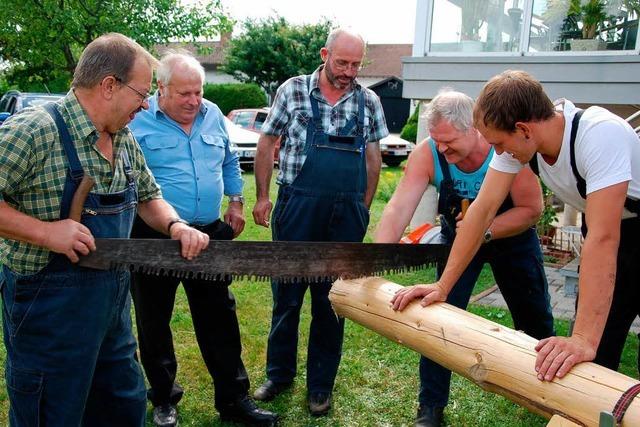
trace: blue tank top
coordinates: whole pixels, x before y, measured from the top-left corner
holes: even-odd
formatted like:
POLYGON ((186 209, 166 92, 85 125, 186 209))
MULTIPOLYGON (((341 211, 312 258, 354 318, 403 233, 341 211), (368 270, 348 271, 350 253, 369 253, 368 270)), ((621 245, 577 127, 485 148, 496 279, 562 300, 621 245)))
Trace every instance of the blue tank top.
MULTIPOLYGON (((491 147, 486 159, 480 167, 476 171, 468 173, 461 170, 451 163, 449 169, 454 186, 455 191, 461 198, 465 198, 473 201, 477 196, 487 171, 495 149, 491 147)), ((429 137, 428 142, 432 152, 434 167, 434 184, 439 194, 442 180, 443 180, 443 173, 438 160, 438 152, 434 141, 429 137)))

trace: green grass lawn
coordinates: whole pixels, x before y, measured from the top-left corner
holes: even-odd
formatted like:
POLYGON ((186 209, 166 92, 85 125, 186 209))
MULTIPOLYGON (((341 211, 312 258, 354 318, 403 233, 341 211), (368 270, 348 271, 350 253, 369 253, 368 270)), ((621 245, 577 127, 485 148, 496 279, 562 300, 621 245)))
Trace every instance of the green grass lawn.
MULTIPOLYGON (((298 365, 298 375, 292 388, 281 396, 264 406, 281 414, 281 426, 411 426, 415 416, 418 382, 418 354, 350 321, 346 322, 343 356, 334 394, 334 407, 329 416, 318 419, 309 416, 306 407, 306 347, 310 317, 309 304, 307 300, 301 317, 298 365)), ((195 339, 185 295, 179 288, 172 324, 174 339, 179 365, 178 380, 185 390, 185 395, 179 406, 180 426, 213 426, 222 425, 213 406, 213 391, 210 378, 202 361, 195 339)), ((450 404, 446 413, 446 424, 455 426, 545 426, 546 420, 499 396, 485 392, 464 378, 454 374, 450 404)), ((266 379, 264 373, 266 342, 270 324, 271 300, 270 285, 265 282, 238 281, 232 287, 238 303, 238 313, 243 342, 243 358, 252 383, 251 392, 266 379)), ((371 241, 372 233, 401 172, 399 168, 388 168, 383 170, 380 190, 372 208, 371 224, 366 240, 371 241)), ((270 231, 252 224, 251 210, 255 199, 253 175, 248 172, 245 177, 247 227, 240 239, 247 240, 270 240, 270 231)), ((386 276, 389 280, 403 284, 430 282, 434 277, 433 268, 386 276)), ((637 378, 635 358, 638 338, 630 334, 624 353, 621 372, 637 378)), ((508 312, 497 308, 474 305, 469 310, 506 326, 513 326, 508 312)), ((0 383, 0 425, 6 425, 8 405, 3 374, 0 383)), ((475 293, 493 284, 491 272, 485 268, 475 293)), ((555 321, 558 334, 567 334, 567 321, 555 321)), ((4 363, 4 347, 0 351, 0 362, 4 363)))

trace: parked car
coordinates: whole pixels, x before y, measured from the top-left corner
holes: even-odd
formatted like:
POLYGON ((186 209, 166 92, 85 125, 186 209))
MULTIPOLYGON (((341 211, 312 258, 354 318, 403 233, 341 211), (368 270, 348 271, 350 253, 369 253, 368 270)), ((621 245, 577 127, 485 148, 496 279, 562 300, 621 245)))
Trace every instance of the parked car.
MULTIPOLYGON (((261 108, 254 108, 238 109, 230 111, 227 116, 230 120, 238 126, 257 133, 260 133, 262 126, 266 120, 269 111, 269 107, 263 107, 261 108)), ((278 138, 274 152, 274 162, 278 163, 280 143, 280 138, 278 138)))
POLYGON ((231 149, 236 151, 239 155, 241 167, 246 170, 253 168, 254 161, 256 153, 259 134, 245 129, 237 125, 226 117, 225 118, 225 123, 229 137, 231 149))
POLYGON ((63 94, 33 93, 31 92, 22 92, 14 90, 10 90, 4 94, 0 100, 0 125, 10 116, 28 107, 40 105, 49 102, 56 101, 65 95, 63 94))
POLYGON ((415 147, 415 144, 414 144, 394 135, 389 135, 379 141, 382 158, 382 160, 387 166, 392 167, 399 166, 402 161, 406 160, 415 147))

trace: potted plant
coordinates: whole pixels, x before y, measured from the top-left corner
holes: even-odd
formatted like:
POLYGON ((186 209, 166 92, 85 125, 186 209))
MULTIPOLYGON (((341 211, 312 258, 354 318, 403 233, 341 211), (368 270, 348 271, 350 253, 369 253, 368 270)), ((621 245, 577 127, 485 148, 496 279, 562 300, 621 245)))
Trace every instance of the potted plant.
POLYGON ((480 40, 480 36, 479 32, 485 20, 488 8, 488 2, 484 1, 470 0, 463 0, 461 6, 461 35, 462 51, 482 51, 483 44, 480 40))
POLYGON ((547 246, 551 244, 555 235, 556 229, 555 223, 558 219, 557 213, 552 203, 553 197, 552 191, 542 182, 541 183, 543 194, 543 201, 544 205, 542 213, 537 223, 537 230, 541 244, 547 246))
POLYGON ((633 17, 637 18, 640 8, 640 0, 548 0, 547 9, 544 14, 545 22, 550 25, 560 25, 562 38, 568 41, 573 51, 590 51, 606 49, 606 41, 612 41, 603 37, 609 29, 615 30, 620 21, 633 17))

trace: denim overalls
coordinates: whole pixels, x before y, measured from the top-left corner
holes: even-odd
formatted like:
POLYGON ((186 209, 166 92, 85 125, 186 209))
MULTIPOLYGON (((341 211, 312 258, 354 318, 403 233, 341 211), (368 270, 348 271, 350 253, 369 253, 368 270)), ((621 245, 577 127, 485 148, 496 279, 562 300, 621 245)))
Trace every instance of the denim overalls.
MULTIPOLYGON (((12 426, 143 426, 145 417, 146 397, 142 373, 134 357, 136 345, 131 329, 129 285, 129 272, 102 271, 79 267, 71 263, 65 256, 52 253, 49 264, 36 274, 21 275, 4 266, 6 283, 2 291, 4 340, 7 351, 6 369, 5 373, 10 403, 9 419, 12 426)), ((107 194, 90 193, 83 209, 82 223, 90 229, 94 237, 128 238, 136 212, 137 191, 127 153, 122 152, 128 184, 123 191, 107 194)), ((54 117, 69 163, 60 212, 60 219, 67 218, 72 196, 84 174, 66 125, 53 103, 44 108, 54 117)))
MULTIPOLYGON (((281 185, 272 219, 273 241, 328 241, 361 242, 365 234, 369 220, 369 213, 363 201, 367 183, 364 128, 364 94, 361 90, 353 95, 358 97, 358 117, 352 117, 338 135, 330 135, 324 132, 317 101, 311 93, 310 98, 313 116, 308 125, 305 149, 307 157, 300 172, 291 185, 281 185), (355 136, 347 136, 353 129, 357 125, 355 136)), ((309 393, 320 392, 331 392, 341 356, 344 326, 344 319, 338 318, 333 311, 328 298, 331 282, 322 281, 311 284, 312 311, 307 360, 307 389, 309 393)), ((272 322, 267 351, 267 377, 273 381, 284 383, 292 381, 296 373, 298 330, 300 310, 309 282, 285 283, 272 281, 272 289, 274 301, 272 322)))
MULTIPOLYGON (((535 338, 541 339, 555 334, 546 277, 544 270, 541 249, 535 229, 530 228, 515 236, 493 240, 481 246, 477 253, 454 286, 448 296, 446 302, 459 308, 466 309, 476 282, 485 263, 490 265, 496 282, 508 306, 514 321, 514 329, 521 330, 535 338)), ((420 364, 420 384, 419 403, 424 406, 442 407, 447 406, 450 386, 451 371, 421 355, 420 364)), ((440 186, 438 207, 444 236, 449 242, 455 238, 455 217, 460 210, 461 198, 455 190, 448 164, 443 155, 436 150, 437 158, 436 166, 442 170, 443 178, 440 186)), ((513 203, 509 194, 498 211, 498 215, 512 208, 513 203)), ((444 263, 438 263, 436 276, 440 277, 444 269, 444 263)))

